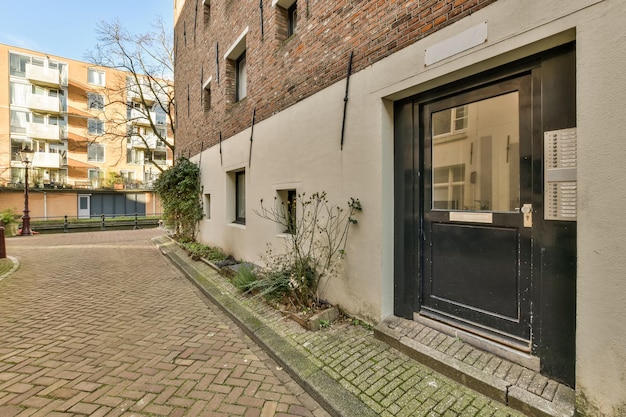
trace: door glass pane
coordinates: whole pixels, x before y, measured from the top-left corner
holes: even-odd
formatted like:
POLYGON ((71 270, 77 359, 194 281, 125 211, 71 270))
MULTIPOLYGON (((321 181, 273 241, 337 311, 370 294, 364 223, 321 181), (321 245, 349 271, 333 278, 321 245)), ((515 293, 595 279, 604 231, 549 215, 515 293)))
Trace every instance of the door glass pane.
POLYGON ((432 113, 431 117, 432 123, 432 209, 451 210, 508 212, 519 208, 520 181, 519 170, 519 106, 518 91, 507 94, 432 113))

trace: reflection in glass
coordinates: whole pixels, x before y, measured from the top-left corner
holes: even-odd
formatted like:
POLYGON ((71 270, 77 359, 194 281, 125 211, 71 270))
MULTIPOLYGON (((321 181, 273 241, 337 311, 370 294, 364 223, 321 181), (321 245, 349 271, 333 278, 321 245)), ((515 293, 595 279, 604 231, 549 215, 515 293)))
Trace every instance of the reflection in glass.
POLYGON ((517 91, 507 94, 432 113, 432 209, 476 211, 495 211, 499 212, 516 211, 519 206, 519 101, 517 91))

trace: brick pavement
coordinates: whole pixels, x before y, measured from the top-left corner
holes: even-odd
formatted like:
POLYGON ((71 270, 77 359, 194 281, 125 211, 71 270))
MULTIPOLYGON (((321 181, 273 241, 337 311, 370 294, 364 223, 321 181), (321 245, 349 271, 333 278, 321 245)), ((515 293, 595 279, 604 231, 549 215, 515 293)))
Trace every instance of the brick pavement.
POLYGON ((7 253, 19 259, 20 269, 0 282, 0 416, 196 416, 308 416, 321 417, 329 415, 265 353, 214 306, 210 303, 161 256, 150 241, 151 237, 163 234, 163 230, 147 229, 135 231, 115 231, 31 236, 7 239, 7 253))
POLYGON ((191 260, 177 245, 166 238, 160 238, 155 241, 167 256, 210 297, 237 320, 242 327, 265 347, 268 352, 279 361, 304 385, 306 390, 329 409, 333 415, 364 417, 368 416, 401 417, 413 416, 418 417, 519 417, 523 414, 466 387, 421 364, 383 342, 374 338, 372 329, 366 326, 355 325, 349 320, 334 323, 330 328, 317 332, 307 331, 258 299, 247 297, 238 292, 231 283, 206 263, 191 260))

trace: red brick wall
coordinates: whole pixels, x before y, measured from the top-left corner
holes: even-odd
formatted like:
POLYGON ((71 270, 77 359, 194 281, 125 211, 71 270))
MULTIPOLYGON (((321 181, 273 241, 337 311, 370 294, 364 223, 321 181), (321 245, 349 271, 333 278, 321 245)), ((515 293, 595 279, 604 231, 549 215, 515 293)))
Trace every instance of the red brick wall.
POLYGON ((352 72, 357 72, 393 53, 497 0, 307 0, 297 0, 298 16, 296 35, 286 40, 286 12, 271 6, 272 0, 263 0, 263 38, 261 32, 259 0, 211 0, 210 21, 205 24, 203 0, 186 0, 175 28, 177 123, 177 155, 193 155, 217 143, 220 130, 224 139, 249 127, 256 107, 256 123, 346 77, 350 52, 354 52, 352 72), (247 74, 248 85, 247 97, 239 102, 234 102, 234 65, 224 60, 224 54, 246 27, 249 27, 246 42, 247 74), (204 113, 202 101, 202 83, 211 76, 211 110, 204 113))

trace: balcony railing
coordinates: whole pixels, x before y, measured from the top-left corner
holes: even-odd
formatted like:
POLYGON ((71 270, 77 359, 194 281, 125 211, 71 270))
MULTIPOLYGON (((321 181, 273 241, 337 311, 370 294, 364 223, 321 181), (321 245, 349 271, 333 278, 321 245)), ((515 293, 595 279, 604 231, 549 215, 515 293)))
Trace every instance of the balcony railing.
POLYGON ((59 153, 35 152, 33 158, 32 166, 35 168, 61 168, 62 164, 62 158, 59 153))
POLYGON ((59 87, 61 83, 60 73, 58 69, 46 67, 30 64, 26 64, 26 78, 34 84, 52 87, 59 87))
POLYGON ((61 131, 64 130, 57 125, 52 125, 37 123, 27 123, 26 133, 29 138, 34 139, 52 141, 60 141, 63 137, 61 131))
POLYGON ((164 148, 164 145, 157 135, 148 135, 143 137, 143 138, 137 135, 132 135, 130 144, 132 148, 141 149, 159 149, 164 148))
POLYGON ((129 121, 135 124, 140 125, 150 126, 150 118, 155 126, 156 124, 156 112, 148 112, 149 118, 146 116, 145 112, 140 111, 135 109, 131 109, 129 116, 129 121))
POLYGON ((54 97, 34 94, 30 94, 28 97, 28 106, 33 110, 48 113, 61 113, 61 103, 58 97, 54 97))

